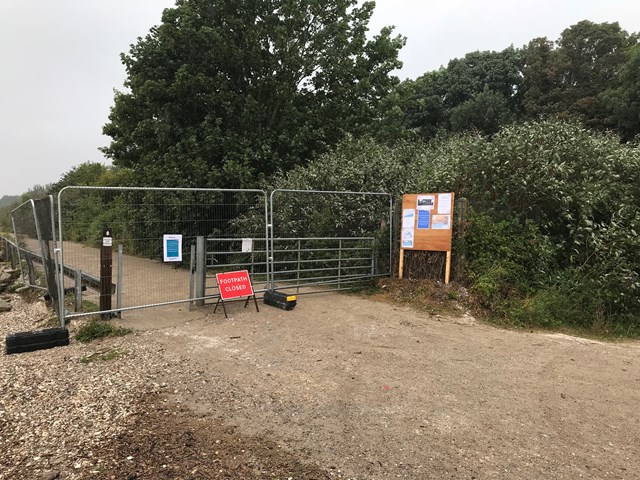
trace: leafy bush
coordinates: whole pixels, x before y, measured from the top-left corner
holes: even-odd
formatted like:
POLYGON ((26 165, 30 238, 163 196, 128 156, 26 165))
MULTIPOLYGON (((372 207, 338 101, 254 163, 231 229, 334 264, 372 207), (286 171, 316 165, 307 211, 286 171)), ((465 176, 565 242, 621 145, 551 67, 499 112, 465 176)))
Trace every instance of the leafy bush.
POLYGON ((431 147, 432 162, 427 162, 420 183, 421 191, 450 190, 469 199, 471 206, 483 214, 470 221, 466 247, 469 260, 467 278, 486 306, 503 317, 509 316, 522 323, 543 325, 570 324, 581 326, 623 324, 628 329, 640 324, 640 209, 640 151, 636 147, 621 145, 616 136, 594 133, 577 124, 557 121, 540 121, 505 127, 490 140, 474 135, 450 138, 431 147), (564 292, 562 297, 554 292, 564 292))
POLYGON ((531 220, 520 223, 518 219, 512 218, 495 222, 487 213, 471 214, 468 230, 468 234, 465 238, 467 251, 470 257, 467 266, 467 275, 472 284, 472 288, 479 296, 481 303, 488 308, 497 309, 503 300, 528 293, 545 284, 551 273, 553 256, 553 249, 547 238, 539 232, 538 228, 531 220))
MULTIPOLYGON (((523 325, 553 327, 565 325, 611 332, 628 332, 640 330, 640 156, 640 150, 632 145, 622 145, 617 136, 592 132, 577 123, 546 120, 506 126, 490 139, 473 133, 437 138, 427 145, 402 142, 395 146, 381 146, 370 140, 348 140, 330 153, 276 181, 277 188, 314 188, 330 190, 354 190, 385 191, 398 195, 407 192, 455 191, 457 198, 467 197, 471 211, 465 230, 464 248, 467 259, 465 272, 458 272, 457 280, 468 284, 481 304, 497 316, 523 325)), ((359 212, 359 206, 344 205, 345 211, 359 212)))

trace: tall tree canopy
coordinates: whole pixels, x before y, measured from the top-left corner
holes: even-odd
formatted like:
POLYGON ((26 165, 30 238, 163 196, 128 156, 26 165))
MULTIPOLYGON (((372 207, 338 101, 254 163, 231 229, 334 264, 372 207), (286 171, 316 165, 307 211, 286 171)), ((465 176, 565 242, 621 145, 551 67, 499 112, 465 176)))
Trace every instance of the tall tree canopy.
POLYGON ((367 38, 368 24, 374 8, 374 1, 357 6, 357 0, 178 0, 175 7, 164 11, 161 22, 121 57, 127 71, 126 92, 116 92, 115 99, 104 133, 112 138, 111 144, 102 150, 117 166, 133 168, 138 181, 153 185, 216 186, 248 186, 258 178, 306 161, 337 143, 347 134, 358 135, 370 132, 379 123, 381 102, 398 80, 389 74, 402 65, 397 56, 405 40, 387 27, 371 39, 367 38))
POLYGON ((640 135, 640 42, 627 51, 627 59, 620 71, 617 84, 600 94, 600 100, 609 106, 611 124, 615 126, 623 139, 628 141, 633 139, 640 135))
POLYGON ((500 52, 472 52, 459 59, 452 59, 446 68, 424 74, 415 80, 408 80, 399 85, 391 99, 387 115, 389 119, 398 119, 409 133, 428 139, 444 132, 474 129, 488 135, 496 133, 500 127, 515 120, 532 119, 542 116, 579 119, 584 125, 597 130, 617 130, 623 140, 630 140, 640 132, 640 121, 637 90, 639 65, 638 34, 630 34, 623 30, 618 23, 595 23, 584 20, 564 30, 556 42, 543 38, 534 39, 521 49, 510 47, 500 52))
POLYGON ((553 44, 545 39, 534 39, 525 49, 526 64, 523 73, 526 90, 525 97, 525 107, 528 114, 546 113, 555 114, 563 118, 574 117, 579 119, 588 126, 598 129, 604 129, 612 126, 607 113, 611 106, 605 102, 600 95, 618 82, 617 77, 627 58, 627 50, 637 43, 637 38, 623 30, 617 22, 598 24, 585 20, 564 30, 557 42, 557 48, 553 49, 553 44))
POLYGON ((440 132, 476 129, 484 133, 492 134, 498 131, 500 125, 510 120, 521 108, 520 92, 522 63, 521 51, 510 47, 500 52, 479 51, 468 53, 464 58, 451 60, 446 68, 424 74, 415 80, 407 80, 398 87, 395 100, 404 113, 402 121, 406 127, 426 139, 432 138, 440 132))

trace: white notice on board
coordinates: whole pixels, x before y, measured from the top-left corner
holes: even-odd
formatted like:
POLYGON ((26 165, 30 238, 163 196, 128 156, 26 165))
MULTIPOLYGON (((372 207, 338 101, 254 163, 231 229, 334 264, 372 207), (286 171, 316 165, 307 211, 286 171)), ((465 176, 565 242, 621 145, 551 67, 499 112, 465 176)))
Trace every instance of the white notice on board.
POLYGON ((415 226, 415 210, 413 209, 403 209, 402 228, 405 229, 409 228, 413 229, 415 226))
POLYGON ((413 227, 411 228, 403 228, 402 231, 402 248, 413 248, 414 244, 414 229, 413 227))
POLYGON ((438 195, 438 209, 437 207, 438 214, 449 215, 451 214, 452 197, 451 193, 442 193, 438 195))
POLYGON ((253 240, 250 238, 243 238, 242 241, 242 252, 252 252, 253 250, 253 240))
POLYGON ((435 195, 417 195, 417 203, 416 208, 419 210, 433 210, 435 203, 435 195))

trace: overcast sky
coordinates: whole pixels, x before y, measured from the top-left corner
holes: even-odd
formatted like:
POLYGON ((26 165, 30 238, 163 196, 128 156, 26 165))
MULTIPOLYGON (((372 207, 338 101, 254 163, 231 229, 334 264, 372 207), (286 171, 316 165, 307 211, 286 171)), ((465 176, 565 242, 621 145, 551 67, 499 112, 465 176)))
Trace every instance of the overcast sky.
MULTIPOLYGON (((101 132, 113 100, 113 88, 121 89, 125 74, 118 55, 160 21, 162 9, 174 5, 172 0, 3 0, 0 6, 2 25, 0 32, 0 196, 8 194, 20 194, 35 185, 54 182, 73 166, 86 161, 105 161, 97 148, 110 142, 101 132)), ((596 22, 617 21, 629 32, 640 32, 640 2, 631 0, 377 0, 376 11, 370 25, 375 32, 385 25, 396 25, 396 31, 408 38, 407 45, 400 54, 405 66, 399 73, 400 78, 411 78, 446 65, 449 60, 476 50, 501 50, 511 45, 521 47, 534 37, 543 36, 556 40, 564 28, 586 19, 596 22)))

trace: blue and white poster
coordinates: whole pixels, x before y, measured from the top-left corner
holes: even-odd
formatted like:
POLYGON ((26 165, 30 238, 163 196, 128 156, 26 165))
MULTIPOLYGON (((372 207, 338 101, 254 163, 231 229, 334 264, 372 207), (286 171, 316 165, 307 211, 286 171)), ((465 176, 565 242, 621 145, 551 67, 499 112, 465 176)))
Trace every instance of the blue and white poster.
POLYGON ((402 229, 402 248, 409 248, 409 249, 414 247, 414 229, 412 228, 405 228, 407 229, 402 229))
POLYGON ((431 211, 429 210, 418 210, 417 224, 417 228, 420 229, 430 229, 431 217, 431 211))
POLYGON ((163 237, 163 258, 164 262, 178 262, 182 261, 182 235, 176 234, 164 234, 163 237))

